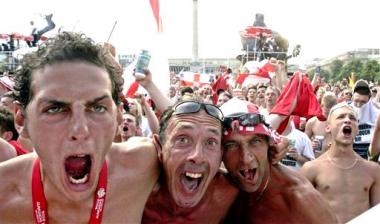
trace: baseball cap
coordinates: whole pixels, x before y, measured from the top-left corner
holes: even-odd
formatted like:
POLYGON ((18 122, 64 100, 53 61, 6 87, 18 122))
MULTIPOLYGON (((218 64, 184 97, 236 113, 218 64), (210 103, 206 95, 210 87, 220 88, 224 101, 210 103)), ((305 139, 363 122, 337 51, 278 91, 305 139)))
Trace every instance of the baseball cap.
POLYGON ((224 120, 223 124, 224 132, 224 136, 227 137, 232 134, 232 132, 236 131, 240 134, 245 135, 252 135, 254 134, 265 135, 269 137, 271 142, 279 142, 280 138, 276 131, 272 130, 269 125, 265 121, 264 116, 260 114, 256 105, 247 101, 244 101, 237 98, 232 98, 232 99, 223 104, 220 108, 224 115, 224 120))
POLYGON ((354 86, 353 90, 354 94, 355 92, 359 92, 359 94, 365 95, 369 95, 371 92, 368 82, 365 80, 361 79, 357 81, 354 86))
POLYGON ((8 76, 3 76, 1 77, 0 78, 0 84, 1 84, 7 88, 9 90, 13 90, 14 88, 15 83, 13 79, 8 76))

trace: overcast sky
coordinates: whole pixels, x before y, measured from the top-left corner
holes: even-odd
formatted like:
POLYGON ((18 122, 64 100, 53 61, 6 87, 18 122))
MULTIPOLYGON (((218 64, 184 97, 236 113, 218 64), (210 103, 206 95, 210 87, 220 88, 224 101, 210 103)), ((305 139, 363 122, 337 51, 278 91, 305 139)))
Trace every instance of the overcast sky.
MULTIPOLYGON (((380 48, 380 4, 373 0, 350 0, 346 1, 322 0, 307 1, 303 0, 199 0, 199 57, 235 57, 241 48, 239 31, 252 24, 256 13, 265 13, 265 22, 268 27, 275 30, 288 39, 291 45, 301 44, 302 48, 300 58, 305 59, 331 57, 356 48, 380 48)), ((53 19, 58 27, 50 33, 54 34, 61 25, 66 30, 83 31, 97 41, 106 41, 115 21, 118 21, 110 42, 116 45, 119 53, 133 52, 140 48, 144 48, 155 43, 156 33, 155 25, 149 4, 149 0, 95 0, 91 1, 69 0, 62 1, 42 0, 19 0, 12 3, 8 9, 3 8, 1 15, 0 33, 17 32, 28 34, 30 30, 29 21, 34 19, 40 27, 44 25, 43 21, 39 14, 54 13, 53 19)), ((164 32, 162 36, 164 46, 168 57, 191 57, 192 51, 192 0, 160 0, 164 32)), ((4 1, 3 6, 8 3, 4 1)))

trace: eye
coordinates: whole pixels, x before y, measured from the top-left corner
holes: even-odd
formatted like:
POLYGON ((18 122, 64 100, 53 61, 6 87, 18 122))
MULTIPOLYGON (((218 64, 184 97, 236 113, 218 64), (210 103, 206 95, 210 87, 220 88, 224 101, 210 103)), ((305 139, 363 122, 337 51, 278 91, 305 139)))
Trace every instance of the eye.
POLYGON ((60 106, 50 106, 52 107, 48 107, 46 110, 46 112, 50 114, 54 114, 58 113, 63 112, 63 108, 60 106))
POLYGON ((226 142, 228 143, 224 144, 224 149, 229 150, 235 150, 239 149, 239 145, 235 142, 226 142))
POLYGON ((190 143, 190 139, 186 136, 178 136, 175 140, 175 142, 174 142, 176 146, 185 146, 189 144, 190 143))
POLYGON ((249 143, 250 145, 254 145, 258 144, 262 142, 262 139, 258 138, 254 138, 250 140, 249 143))
POLYGON ((92 111, 99 113, 102 113, 106 111, 106 107, 102 105, 93 105, 92 107, 92 111))
POLYGON ((217 147, 219 144, 220 143, 216 140, 214 139, 210 139, 207 141, 207 145, 211 147, 217 147))

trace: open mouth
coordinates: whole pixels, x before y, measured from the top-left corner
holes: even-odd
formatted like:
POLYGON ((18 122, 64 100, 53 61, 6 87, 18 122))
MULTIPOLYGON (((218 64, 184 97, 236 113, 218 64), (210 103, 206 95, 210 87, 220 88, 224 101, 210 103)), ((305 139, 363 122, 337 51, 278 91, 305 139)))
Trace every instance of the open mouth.
POLYGON ((254 181, 255 173, 256 175, 256 168, 252 169, 247 169, 241 170, 239 171, 242 177, 246 180, 251 182, 254 181))
POLYGON ((91 170, 91 167, 92 163, 90 155, 80 154, 82 155, 75 155, 67 157, 65 161, 65 170, 68 177, 70 183, 75 185, 84 184, 88 182, 89 178, 89 174, 91 170))
POLYGON ((185 190, 189 193, 195 192, 199 187, 203 179, 203 175, 202 173, 192 172, 187 171, 182 174, 180 180, 185 190))
POLYGON ((124 126, 123 129, 124 132, 127 132, 129 130, 128 126, 124 126))
POLYGON ((344 136, 348 136, 347 137, 351 136, 352 130, 350 126, 344 126, 343 128, 343 132, 344 136))

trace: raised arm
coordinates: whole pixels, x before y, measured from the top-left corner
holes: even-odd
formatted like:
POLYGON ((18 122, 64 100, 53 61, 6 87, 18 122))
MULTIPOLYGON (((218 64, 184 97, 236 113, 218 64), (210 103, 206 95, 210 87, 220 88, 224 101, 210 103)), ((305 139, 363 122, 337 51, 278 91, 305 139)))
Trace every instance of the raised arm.
POLYGON ((137 78, 136 76, 136 81, 142 86, 145 88, 154 102, 159 112, 161 113, 167 108, 173 104, 169 98, 158 88, 152 80, 152 76, 151 72, 147 69, 146 71, 145 69, 145 78, 137 78))
POLYGON ((151 130, 153 135, 154 134, 158 134, 159 132, 159 122, 154 112, 151 108, 147 103, 143 94, 137 97, 137 98, 144 112, 146 118, 147 118, 149 127, 151 130))
POLYGON ((380 168, 379 166, 375 164, 375 166, 373 166, 374 170, 372 171, 372 175, 373 175, 375 180, 374 181, 373 185, 371 186, 370 193, 370 206, 372 207, 380 203, 380 168))
POLYGON ((378 161, 378 157, 380 153, 380 113, 377 118, 374 130, 374 134, 372 139, 371 142, 369 149, 369 154, 372 161, 375 161, 376 159, 376 163, 378 161))

